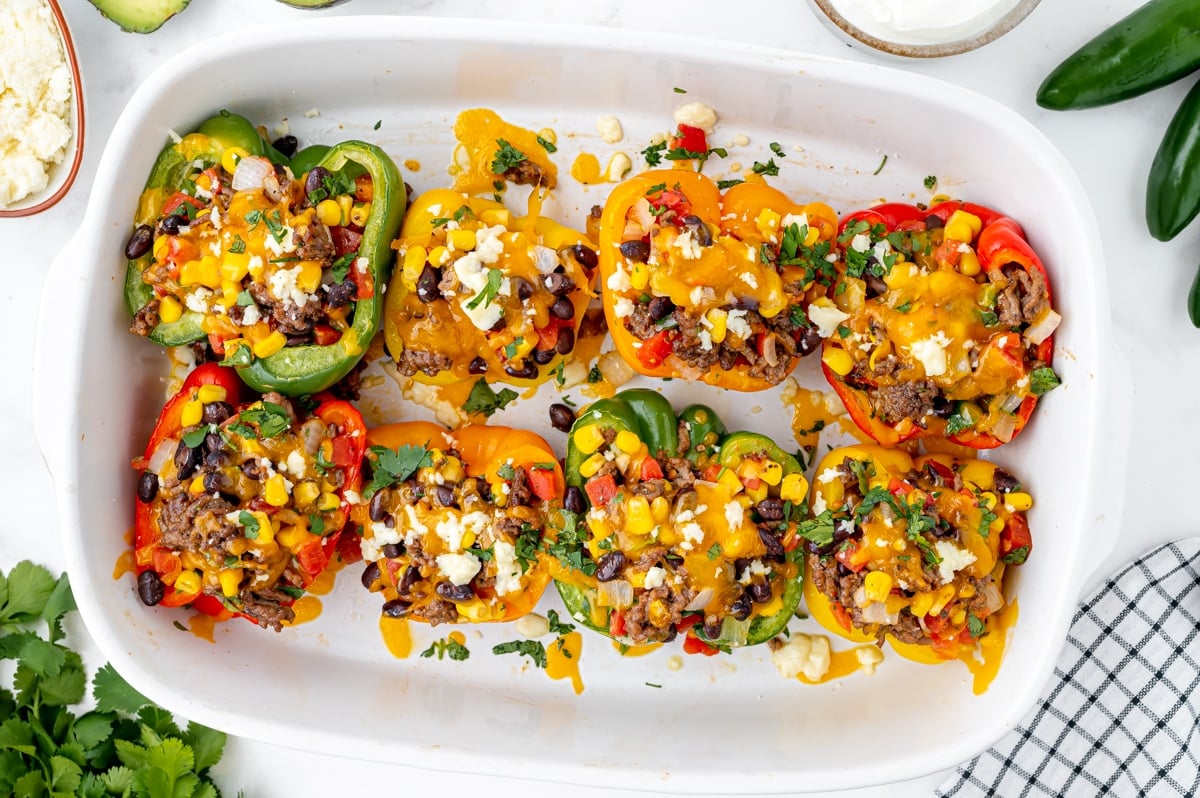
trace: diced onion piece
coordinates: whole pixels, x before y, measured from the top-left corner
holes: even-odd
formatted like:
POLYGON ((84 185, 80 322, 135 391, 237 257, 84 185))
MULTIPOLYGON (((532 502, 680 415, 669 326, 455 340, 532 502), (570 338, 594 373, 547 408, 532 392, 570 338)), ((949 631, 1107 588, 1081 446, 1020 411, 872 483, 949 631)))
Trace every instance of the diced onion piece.
POLYGON ((635 371, 621 357, 617 352, 611 351, 601 355, 598 362, 598 367, 604 379, 615 387, 619 387, 633 378, 635 371))
POLYGON ((861 609, 861 616, 864 623, 894 625, 898 620, 898 612, 888 613, 885 603, 873 602, 861 609))
POLYGON ((231 185, 234 191, 238 191, 264 187, 267 176, 273 173, 273 166, 269 160, 263 157, 243 157, 238 163, 234 172, 231 185))
POLYGON ((985 603, 987 614, 991 614, 996 612, 1003 608, 1004 604, 1003 596, 999 588, 994 581, 989 580, 980 586, 980 594, 985 603))
POLYGON ((1019 408, 1023 401, 1023 397, 1017 394, 1007 394, 1000 404, 1000 409, 1006 413, 1013 413, 1019 408))
POLYGON ((607 582, 598 582, 597 589, 600 595, 600 604, 607 606, 622 608, 632 606, 634 599, 634 591, 631 583, 625 580, 614 580, 607 582))
POLYGON ((632 211, 636 220, 641 226, 643 233, 653 228, 655 221, 654 215, 652 214, 649 201, 645 198, 641 196, 634 204, 632 211))
POLYGON ((776 351, 776 338, 774 334, 767 334, 763 341, 763 357, 767 364, 772 367, 776 366, 779 363, 776 351))
POLYGON ((1024 337, 1032 344, 1039 345, 1052 335, 1062 321, 1062 316, 1050 308, 1038 321, 1030 325, 1024 333, 1024 337))
POLYGON ((163 467, 166 463, 174 459, 175 452, 177 447, 177 442, 170 439, 165 439, 161 441, 152 454, 147 465, 147 470, 157 475, 161 475, 163 467))
POLYGON ((989 431, 991 435, 1002 442, 1007 442, 1011 440, 1016 431, 1016 417, 1012 415, 1003 414, 1000 419, 989 431))
POLYGON ((714 590, 710 587, 705 587, 685 606, 683 611, 688 612, 697 611, 703 609, 711 600, 714 594, 714 590))

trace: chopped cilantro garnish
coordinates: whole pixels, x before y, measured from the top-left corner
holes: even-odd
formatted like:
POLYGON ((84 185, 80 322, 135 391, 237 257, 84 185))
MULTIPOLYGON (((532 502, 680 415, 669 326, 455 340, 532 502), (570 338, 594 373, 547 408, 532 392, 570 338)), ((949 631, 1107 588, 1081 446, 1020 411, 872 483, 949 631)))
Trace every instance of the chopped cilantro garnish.
POLYGON ((502 285, 503 277, 501 270, 489 267, 487 277, 487 282, 481 291, 471 300, 464 306, 469 310, 474 310, 482 303, 484 307, 488 307, 498 295, 502 285))
POLYGON ((525 640, 513 640, 496 645, 492 649, 493 655, 501 655, 515 653, 529 657, 538 668, 544 669, 547 664, 546 651, 541 641, 525 640))
POLYGON ((498 148, 491 166, 491 171, 495 174, 503 174, 510 169, 517 167, 527 159, 526 155, 513 147, 510 143, 503 139, 496 139, 498 148))
POLYGON ((1061 385, 1061 380, 1050 366, 1044 366, 1033 370, 1030 376, 1030 390, 1033 395, 1039 397, 1061 385))
POLYGON ((555 153, 557 150, 557 146, 553 143, 541 136, 537 136, 536 139, 539 144, 549 153, 555 153))
POLYGON ((372 467, 372 479, 363 492, 363 496, 369 499, 379 490, 409 478, 420 468, 432 466, 432 455, 427 446, 419 446, 411 444, 404 444, 393 450, 382 446, 371 446, 369 461, 372 467))
POLYGON ((506 387, 497 393, 492 391, 485 379, 480 378, 472 388, 467 400, 461 408, 470 415, 480 413, 489 417, 498 410, 502 409, 518 397, 518 393, 506 387))
POLYGON ((778 176, 779 172, 779 168, 774 159, 770 159, 766 164, 755 161, 752 167, 753 173, 768 176, 778 176))
POLYGON ((466 646, 451 637, 432 642, 428 648, 421 652, 420 656, 424 658, 431 658, 436 655, 437 659, 441 660, 445 657, 455 661, 463 661, 469 658, 470 653, 466 646))

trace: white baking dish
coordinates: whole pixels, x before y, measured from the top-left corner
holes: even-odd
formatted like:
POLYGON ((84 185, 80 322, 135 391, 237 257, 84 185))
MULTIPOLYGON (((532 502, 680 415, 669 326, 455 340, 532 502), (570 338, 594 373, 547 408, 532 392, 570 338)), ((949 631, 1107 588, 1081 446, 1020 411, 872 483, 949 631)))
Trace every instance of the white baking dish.
MULTIPOLYGON (((205 42, 167 62, 138 90, 117 123, 98 171, 86 218, 53 267, 38 333, 35 378, 37 432, 55 479, 71 580, 85 621, 104 654, 136 688, 179 714, 227 731, 306 749, 450 770, 689 793, 783 792, 847 787, 913 777, 967 759, 1015 725, 1049 677, 1082 581, 1110 549, 1118 526, 1129 384, 1111 337, 1101 242, 1086 197, 1065 161, 1031 125, 1005 107, 953 86, 886 68, 750 47, 601 30, 359 17, 317 20, 266 31, 246 30, 205 42), (944 191, 1006 210, 1020 220, 1050 269, 1057 304, 1063 313, 1056 364, 1065 384, 1046 399, 1028 431, 993 456, 1032 486, 1034 554, 1019 576, 1020 617, 1009 654, 989 692, 975 697, 962 666, 920 667, 891 655, 873 678, 862 674, 814 688, 780 678, 762 646, 725 658, 688 657, 678 673, 667 668, 668 651, 624 661, 597 635, 584 640, 582 697, 510 657, 492 657, 491 644, 518 636, 509 626, 469 632, 470 661, 395 660, 385 651, 376 628, 379 599, 360 589, 357 567, 343 573, 319 620, 275 635, 238 621, 221 626, 212 645, 173 627, 183 612, 141 606, 130 578, 112 579, 131 522, 135 472, 125 464, 140 450, 164 396, 165 356, 156 347, 131 335, 121 299, 122 254, 136 197, 168 129, 188 130, 216 109, 230 107, 268 125, 286 117, 303 141, 364 137, 423 167, 408 179, 419 190, 443 184, 453 142, 449 127, 459 110, 483 104, 528 127, 557 129, 563 174, 578 151, 637 153, 683 100, 703 100, 722 114, 715 145, 746 133, 752 146, 733 150, 729 161, 768 160, 767 142, 780 142, 789 154, 775 183, 799 197, 825 199, 841 212, 882 200, 921 200, 924 176, 937 175, 944 191), (609 148, 593 133, 600 114, 617 114, 626 129, 626 142, 609 148)), ((663 386, 671 398, 707 400, 730 422, 790 440, 777 392, 742 396, 674 381, 663 386)), ((555 393, 550 387, 495 420, 536 427, 562 451, 564 437, 547 429, 545 407, 555 393)), ((564 179, 556 209, 575 225, 607 191, 574 187, 564 179)), ((374 419, 428 416, 385 390, 363 404, 374 419)), ((415 628, 416 651, 447 632, 415 628)), ((796 374, 809 387, 823 384, 812 363, 796 374)))

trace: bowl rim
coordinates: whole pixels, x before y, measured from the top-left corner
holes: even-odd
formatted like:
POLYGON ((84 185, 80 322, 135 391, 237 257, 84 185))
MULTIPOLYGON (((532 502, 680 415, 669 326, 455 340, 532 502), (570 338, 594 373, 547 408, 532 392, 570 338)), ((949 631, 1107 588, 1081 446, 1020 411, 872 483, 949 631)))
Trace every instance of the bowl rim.
POLYGON ((938 58, 966 53, 987 45, 1010 31, 1030 14, 1039 4, 1041 0, 1021 0, 987 29, 975 35, 936 44, 908 44, 881 39, 866 32, 851 22, 838 11, 833 0, 809 0, 828 22, 845 35, 875 50, 891 55, 908 58, 938 58))
POLYGON ((45 0, 55 20, 71 75, 73 94, 73 154, 65 177, 55 191, 30 205, 0 210, 0 218, 18 218, 37 214, 50 208, 63 199, 73 185, 82 164, 84 145, 85 121, 82 77, 72 37, 64 14, 57 0, 45 0))

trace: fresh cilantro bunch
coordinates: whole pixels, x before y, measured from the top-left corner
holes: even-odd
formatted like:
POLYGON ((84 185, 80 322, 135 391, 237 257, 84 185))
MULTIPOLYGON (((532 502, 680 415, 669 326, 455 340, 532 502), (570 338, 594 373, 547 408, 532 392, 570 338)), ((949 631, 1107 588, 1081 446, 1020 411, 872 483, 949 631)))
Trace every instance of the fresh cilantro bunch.
POLYGON ((221 793, 208 774, 222 756, 226 735, 192 722, 182 732, 170 713, 154 705, 127 684, 109 664, 99 669, 91 685, 96 708, 78 715, 72 708, 87 697, 87 677, 81 657, 63 643, 62 618, 76 607, 66 576, 55 579, 46 569, 23 560, 0 578, 0 658, 16 662, 11 691, 0 687, 0 691, 0 794, 21 798, 126 796, 140 798, 219 798, 221 793), (36 630, 45 624, 46 638, 36 630))

